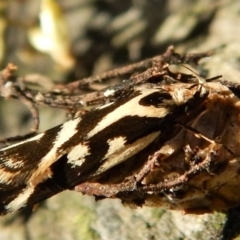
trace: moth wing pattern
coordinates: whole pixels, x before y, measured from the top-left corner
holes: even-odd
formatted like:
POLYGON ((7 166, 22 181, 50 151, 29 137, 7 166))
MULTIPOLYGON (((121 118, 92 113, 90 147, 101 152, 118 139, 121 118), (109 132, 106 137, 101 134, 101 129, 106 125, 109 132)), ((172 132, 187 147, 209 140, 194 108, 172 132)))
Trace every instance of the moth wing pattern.
MULTIPOLYGON (((37 196, 39 192, 35 192, 39 184, 46 182, 49 179, 53 179, 57 174, 52 167, 53 164, 61 159, 66 159, 63 168, 68 169, 65 178, 68 183, 58 187, 58 191, 66 190, 66 186, 71 189, 76 185, 104 172, 124 161, 145 148, 161 135, 162 129, 174 125, 175 120, 185 114, 185 108, 191 101, 198 102, 203 101, 206 96, 206 92, 197 94, 194 99, 189 90, 182 89, 176 96, 175 92, 167 91, 161 88, 138 90, 132 96, 107 105, 88 113, 81 118, 77 118, 64 123, 34 137, 0 150, 1 188, 2 193, 1 208, 2 213, 16 210, 24 206, 28 205, 28 201, 32 195, 37 196), (116 131, 116 129, 121 129, 121 131, 116 131)), ((42 200, 43 196, 38 196, 36 201, 42 200)), ((53 191, 51 195, 56 194, 53 191)), ((38 202, 30 202, 33 204, 38 202)))

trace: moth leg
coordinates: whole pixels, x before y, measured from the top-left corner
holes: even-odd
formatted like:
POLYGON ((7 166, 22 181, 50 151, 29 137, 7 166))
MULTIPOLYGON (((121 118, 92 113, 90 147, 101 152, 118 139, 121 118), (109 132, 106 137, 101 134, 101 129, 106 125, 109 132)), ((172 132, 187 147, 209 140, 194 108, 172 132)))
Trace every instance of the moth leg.
MULTIPOLYGON (((163 181, 155 184, 147 184, 143 186, 139 186, 139 191, 147 192, 152 191, 156 193, 156 192, 160 192, 164 191, 168 189, 173 189, 183 184, 187 184, 191 177, 202 171, 206 171, 211 174, 215 174, 211 171, 211 164, 216 157, 218 156, 217 150, 216 148, 215 150, 213 145, 213 150, 207 154, 206 154, 204 158, 202 158, 202 155, 199 150, 199 156, 202 160, 196 163, 191 165, 189 169, 185 171, 182 175, 180 175, 177 177, 167 181, 163 181)), ((194 150, 194 157, 198 156, 198 152, 194 150)), ((193 160, 192 158, 191 161, 193 160)))
POLYGON ((234 153, 226 146, 220 143, 215 140, 211 139, 207 137, 202 134, 197 130, 188 125, 182 124, 183 123, 178 123, 179 125, 188 131, 194 134, 197 138, 201 138, 212 144, 215 144, 220 146, 224 148, 232 155, 234 155, 234 153))
POLYGON ((83 194, 86 194, 92 196, 103 198, 112 198, 116 197, 117 194, 121 192, 131 192, 135 190, 136 188, 136 182, 134 178, 132 177, 131 177, 126 181, 121 183, 111 184, 107 184, 92 182, 85 182, 76 186, 75 186, 74 190, 83 194))
POLYGON ((143 167, 141 168, 140 172, 132 175, 126 178, 123 182, 119 183, 110 184, 93 182, 85 182, 76 186, 75 186, 74 190, 78 192, 80 192, 84 194, 97 196, 100 197, 106 197, 108 198, 113 197, 122 192, 131 192, 137 190, 139 184, 139 182, 141 186, 141 182, 148 173, 152 171, 157 163, 157 159, 159 154, 157 151, 154 155, 149 156, 147 161, 143 167))
POLYGON ((163 155, 159 152, 157 152, 152 155, 149 156, 147 161, 145 164, 138 173, 134 174, 131 176, 125 179, 125 181, 120 183, 110 184, 91 182, 85 182, 76 186, 75 186, 74 190, 81 193, 89 195, 93 195, 99 197, 108 197, 106 198, 116 197, 117 195, 121 196, 122 193, 126 193, 130 194, 136 191, 138 191, 139 186, 143 186, 142 180, 155 168, 158 166, 158 160, 161 155, 163 155))
POLYGON ((152 171, 157 167, 159 167, 159 159, 162 155, 163 154, 158 151, 154 153, 155 154, 149 156, 147 161, 146 163, 140 171, 140 172, 135 175, 136 183, 141 183, 144 178, 152 171))
POLYGON ((85 182, 76 186, 75 186, 74 190, 78 192, 80 192, 84 194, 97 196, 102 197, 106 197, 108 198, 113 197, 122 192, 131 192, 137 189, 139 184, 144 178, 148 173, 152 171, 157 163, 157 158, 159 157, 158 151, 157 153, 153 155, 148 157, 148 159, 146 163, 140 171, 140 172, 131 176, 126 178, 124 182, 112 184, 99 183, 95 182, 85 182))

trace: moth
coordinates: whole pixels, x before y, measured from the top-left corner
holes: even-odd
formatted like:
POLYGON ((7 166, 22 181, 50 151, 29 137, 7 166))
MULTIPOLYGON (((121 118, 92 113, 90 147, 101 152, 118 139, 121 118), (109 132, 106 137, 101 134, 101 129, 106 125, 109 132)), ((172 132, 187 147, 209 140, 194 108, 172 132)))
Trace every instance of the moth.
MULTIPOLYGON (((239 137, 238 133, 239 119, 239 107, 238 88, 233 84, 219 80, 219 77, 208 80, 202 80, 194 75, 170 71, 168 66, 177 55, 170 57, 165 54, 159 65, 157 74, 151 67, 151 74, 142 73, 113 87, 102 90, 103 103, 92 110, 47 131, 0 149, 0 214, 5 214, 28 206, 32 206, 64 190, 74 190, 94 196, 98 199, 105 198, 119 198, 124 203, 130 206, 158 206, 190 212, 217 210, 223 210, 238 204, 240 195, 230 193, 237 186, 239 179, 237 172, 239 168, 239 137)), ((184 63, 184 56, 178 55, 178 63, 184 63)))

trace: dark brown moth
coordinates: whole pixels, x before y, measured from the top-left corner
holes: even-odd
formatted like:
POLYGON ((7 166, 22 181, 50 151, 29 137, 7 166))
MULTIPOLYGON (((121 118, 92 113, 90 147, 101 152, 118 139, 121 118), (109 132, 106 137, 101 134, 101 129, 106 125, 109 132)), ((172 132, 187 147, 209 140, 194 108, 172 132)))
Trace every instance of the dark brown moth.
MULTIPOLYGON (((27 206, 31 206, 60 192, 68 189, 79 191, 85 194, 94 195, 97 199, 108 198, 120 198, 124 204, 131 206, 157 206, 173 209, 177 209, 195 213, 216 210, 225 210, 239 204, 240 196, 237 192, 239 161, 239 137, 238 132, 240 108, 239 108, 238 87, 231 83, 222 81, 220 77, 207 80, 201 79, 194 75, 170 71, 169 64, 178 64, 196 62, 202 57, 209 54, 182 55, 176 54, 171 47, 165 54, 152 59, 153 66, 147 66, 146 70, 134 75, 118 85, 104 89, 99 92, 81 96, 73 101, 70 96, 61 99, 61 104, 68 106, 78 105, 92 110, 47 131, 0 149, 0 213, 4 214, 27 206)), ((51 93, 39 96, 39 93, 25 89, 34 104, 41 103, 59 107, 58 98, 54 98, 51 93)), ((72 88, 68 86, 67 91, 72 88)))

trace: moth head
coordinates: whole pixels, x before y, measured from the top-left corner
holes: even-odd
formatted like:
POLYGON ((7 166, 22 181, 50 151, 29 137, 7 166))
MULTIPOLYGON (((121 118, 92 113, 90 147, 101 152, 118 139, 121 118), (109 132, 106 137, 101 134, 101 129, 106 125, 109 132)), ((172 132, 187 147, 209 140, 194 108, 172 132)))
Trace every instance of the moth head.
POLYGON ((188 102, 194 101, 198 99, 202 99, 206 98, 209 92, 208 91, 204 86, 205 85, 193 84, 184 84, 180 83, 182 84, 173 84, 165 87, 167 91, 171 94, 172 100, 176 105, 182 105, 188 102))

